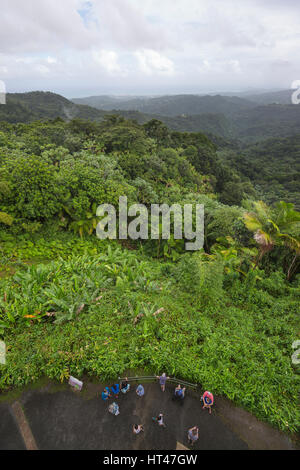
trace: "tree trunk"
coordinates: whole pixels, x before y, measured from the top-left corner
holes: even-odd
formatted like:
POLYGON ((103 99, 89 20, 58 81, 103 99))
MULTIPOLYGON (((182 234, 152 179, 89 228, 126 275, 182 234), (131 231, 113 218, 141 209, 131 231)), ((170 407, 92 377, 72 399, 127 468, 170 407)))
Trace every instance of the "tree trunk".
POLYGON ((287 279, 289 281, 291 277, 293 272, 293 268, 295 264, 298 257, 298 254, 296 254, 288 270, 287 279))

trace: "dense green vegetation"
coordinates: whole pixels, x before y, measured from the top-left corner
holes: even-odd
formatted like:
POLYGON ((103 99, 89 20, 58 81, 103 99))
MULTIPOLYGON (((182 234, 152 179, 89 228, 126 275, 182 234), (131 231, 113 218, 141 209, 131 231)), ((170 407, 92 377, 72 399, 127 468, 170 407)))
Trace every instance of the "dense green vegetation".
POLYGON ((11 123, 15 123, 22 122, 26 123, 41 119, 45 120, 60 117, 64 119, 81 118, 81 119, 102 120, 105 113, 89 106, 81 105, 77 105, 71 102, 67 99, 59 95, 49 92, 31 92, 27 93, 18 93, 12 94, 8 93, 6 96, 6 106, 0 106, 0 121, 5 121, 11 123))
MULTIPOLYGON (((29 93, 7 94, 7 106, 0 106, 0 121, 12 123, 29 122, 59 118, 68 121, 72 119, 88 119, 99 123, 105 120, 116 119, 117 115, 141 125, 146 129, 155 121, 163 122, 170 130, 177 132, 204 133, 214 143, 220 157, 217 166, 222 161, 222 166, 238 175, 239 181, 251 181, 256 199, 262 199, 271 204, 281 199, 294 203, 299 210, 299 153, 298 148, 299 140, 300 106, 290 105, 279 105, 258 106, 251 101, 235 97, 211 96, 196 96, 186 95, 144 99, 136 98, 96 97, 74 100, 79 103, 89 103, 98 108, 102 106, 106 109, 121 108, 117 110, 105 111, 83 104, 75 104, 63 97, 49 92, 33 92, 29 93), (162 115, 160 106, 166 107, 166 115, 162 115), (154 115, 148 112, 155 111, 154 115), (197 111, 201 114, 192 114, 197 111)), ((232 204, 231 198, 224 196, 222 201, 232 204)), ((241 198, 234 197, 234 202, 241 204, 241 198)), ((258 95, 251 98, 258 100, 265 95, 258 95)), ((214 188, 219 193, 223 188, 214 188)), ((214 170, 215 176, 218 170, 214 170)))
POLYGON ((123 114, 129 111, 137 113, 135 118, 142 123, 147 117, 160 119, 172 129, 175 130, 192 132, 201 130, 228 139, 238 139, 245 143, 251 143, 268 138, 286 137, 299 134, 300 118, 300 106, 291 104, 292 90, 284 92, 270 93, 246 97, 214 95, 216 96, 179 95, 150 98, 141 98, 121 99, 113 98, 93 97, 74 100, 75 103, 80 103, 108 111, 113 111, 123 114))
POLYGON ((108 115, 100 123, 76 119, 66 122, 59 118, 44 122, 0 123, 0 255, 1 259, 0 336, 7 344, 7 365, 0 365, 0 389, 29 384, 42 376, 63 380, 71 374, 77 376, 86 374, 104 379, 113 378, 127 370, 142 369, 157 373, 161 371, 196 382, 218 394, 223 394, 281 429, 295 431, 300 422, 298 405, 299 367, 291 363, 292 344, 297 338, 299 294, 300 215, 291 203, 276 200, 271 204, 256 200, 257 193, 244 169, 227 155, 218 152, 215 144, 202 133, 184 133, 169 130, 161 121, 152 120, 141 125, 118 116, 108 115), (184 240, 169 240, 101 241, 95 236, 96 207, 104 202, 118 206, 119 196, 127 195, 129 203, 205 204, 205 241, 203 250, 193 253, 184 251, 184 240))
POLYGON ((255 144, 247 146, 238 151, 234 149, 224 148, 219 152, 219 156, 238 172, 251 180, 259 196, 267 202, 271 204, 281 199, 294 203, 299 210, 300 208, 300 134, 290 137, 269 139, 255 144))

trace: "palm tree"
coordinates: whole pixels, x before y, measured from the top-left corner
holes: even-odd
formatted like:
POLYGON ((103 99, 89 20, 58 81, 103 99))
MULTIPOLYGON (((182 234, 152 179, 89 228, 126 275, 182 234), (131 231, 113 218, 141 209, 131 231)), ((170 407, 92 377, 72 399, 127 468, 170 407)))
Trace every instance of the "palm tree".
POLYGON ((294 210, 294 205, 290 203, 285 203, 283 200, 276 204, 274 209, 268 206, 263 201, 253 202, 254 207, 254 211, 244 213, 244 222, 247 228, 254 233, 254 240, 258 243, 260 250, 255 266, 256 267, 259 263, 264 255, 270 251, 277 245, 283 244, 291 249, 296 251, 296 256, 290 267, 288 277, 290 276, 299 254, 299 241, 298 239, 300 231, 300 213, 294 210))
POLYGON ((300 254, 300 241, 299 237, 296 238, 286 234, 281 234, 281 236, 284 240, 284 244, 291 250, 295 252, 295 254, 291 263, 288 269, 287 278, 288 282, 290 280, 295 271, 295 269, 297 265, 297 261, 300 254))
POLYGON ((274 219, 279 228, 281 232, 286 233, 291 233, 294 231, 300 233, 300 213, 294 210, 294 204, 285 202, 281 201, 275 205, 274 219))
POLYGON ((277 243, 278 239, 279 227, 271 220, 272 212, 270 208, 262 201, 258 201, 253 203, 255 211, 250 212, 246 212, 243 217, 244 217, 244 222, 246 226, 250 231, 254 232, 254 238, 259 246, 260 252, 255 264, 254 270, 255 269, 265 254, 272 250, 277 243))

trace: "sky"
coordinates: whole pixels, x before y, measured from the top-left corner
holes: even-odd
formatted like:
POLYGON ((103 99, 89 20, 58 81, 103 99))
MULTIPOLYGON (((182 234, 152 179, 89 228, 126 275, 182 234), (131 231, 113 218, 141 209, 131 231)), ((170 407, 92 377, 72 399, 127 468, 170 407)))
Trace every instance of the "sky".
POLYGON ((300 31, 299 26, 300 0, 56 0, 1 0, 0 31, 0 81, 4 82, 8 92, 19 92, 37 90, 47 90, 59 93, 69 98, 106 94, 128 95, 225 92, 261 89, 265 90, 290 88, 293 81, 300 79, 300 31))

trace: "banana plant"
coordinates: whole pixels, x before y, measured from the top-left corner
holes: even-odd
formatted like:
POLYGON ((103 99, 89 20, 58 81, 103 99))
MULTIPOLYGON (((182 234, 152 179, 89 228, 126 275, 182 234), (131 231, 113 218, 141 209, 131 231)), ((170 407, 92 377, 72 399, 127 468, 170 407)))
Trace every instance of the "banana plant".
POLYGON ((60 219, 64 224, 68 225, 69 229, 75 232, 75 233, 79 233, 80 237, 83 238, 84 234, 91 235, 95 231, 100 218, 96 216, 97 205, 94 201, 91 205, 89 210, 84 213, 84 218, 78 220, 75 216, 74 211, 70 205, 66 204, 63 206, 63 210, 60 214, 60 219), (67 216, 68 221, 65 220, 67 216))

